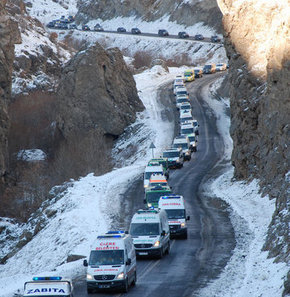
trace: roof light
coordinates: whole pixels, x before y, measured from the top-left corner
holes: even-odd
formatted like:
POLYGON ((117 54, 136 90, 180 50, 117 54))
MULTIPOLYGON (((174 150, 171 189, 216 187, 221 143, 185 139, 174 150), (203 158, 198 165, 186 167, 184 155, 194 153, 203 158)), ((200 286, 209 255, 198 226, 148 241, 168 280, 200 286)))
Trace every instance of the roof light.
POLYGON ((105 234, 123 234, 126 232, 119 230, 121 231, 109 231, 105 234))
POLYGON ((58 276, 57 277, 55 276, 53 277, 33 277, 33 281, 49 280, 60 280, 63 278, 58 276))
POLYGON ((162 196, 161 199, 181 199, 181 196, 177 195, 170 195, 166 196, 162 196))

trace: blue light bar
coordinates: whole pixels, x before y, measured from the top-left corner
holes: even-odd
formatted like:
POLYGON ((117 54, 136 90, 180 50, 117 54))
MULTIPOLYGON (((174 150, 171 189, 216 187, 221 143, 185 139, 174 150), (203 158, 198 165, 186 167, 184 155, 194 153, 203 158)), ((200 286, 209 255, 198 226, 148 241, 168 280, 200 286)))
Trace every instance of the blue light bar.
POLYGON ((126 232, 122 231, 109 231, 105 234, 123 234, 126 232))
POLYGON ((162 196, 161 199, 180 199, 181 197, 182 196, 174 195, 169 195, 167 196, 162 196))
POLYGON ((56 277, 33 277, 33 281, 37 281, 48 280, 60 280, 63 278, 58 276, 56 277))

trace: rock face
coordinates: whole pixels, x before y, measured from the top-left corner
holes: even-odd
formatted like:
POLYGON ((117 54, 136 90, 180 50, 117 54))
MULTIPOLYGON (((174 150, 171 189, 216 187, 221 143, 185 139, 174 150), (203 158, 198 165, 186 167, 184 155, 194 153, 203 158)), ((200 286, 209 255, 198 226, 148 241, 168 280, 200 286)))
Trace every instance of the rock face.
POLYGON ((232 87, 230 91, 231 103, 231 133, 234 145, 232 160, 235 167, 235 176, 240 179, 259 178, 263 192, 276 200, 276 209, 269 229, 267 241, 264 247, 269 251, 269 255, 275 257, 277 261, 290 261, 288 241, 289 231, 290 178, 289 174, 290 162, 289 130, 290 108, 290 61, 289 26, 288 1, 237 1, 220 0, 218 3, 224 16, 223 21, 225 32, 225 45, 229 61, 229 78, 232 87))
POLYGON ((199 1, 199 0, 186 1, 182 0, 169 0, 165 1, 153 0, 129 0, 121 1, 117 0, 109 1, 91 1, 79 1, 78 7, 79 9, 77 16, 77 21, 82 22, 87 22, 87 21, 99 18, 105 20, 117 17, 129 17, 134 16, 142 19, 145 21, 154 21, 160 18, 169 16, 170 21, 189 26, 199 22, 203 22, 208 25, 215 28, 219 32, 221 32, 221 18, 222 16, 219 9, 218 9, 216 1, 208 0, 199 1))
POLYGON ((6 0, 0 0, 0 186, 3 182, 3 178, 7 169, 8 161, 8 139, 9 119, 7 111, 7 107, 10 100, 11 95, 12 71, 12 66, 14 58, 14 43, 19 42, 19 32, 16 24, 10 18, 6 10, 6 0))

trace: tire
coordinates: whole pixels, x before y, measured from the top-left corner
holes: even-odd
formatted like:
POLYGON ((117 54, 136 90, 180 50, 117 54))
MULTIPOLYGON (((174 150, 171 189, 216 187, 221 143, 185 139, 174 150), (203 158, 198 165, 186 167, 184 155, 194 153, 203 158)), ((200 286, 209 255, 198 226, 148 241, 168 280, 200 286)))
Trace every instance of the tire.
POLYGON ((129 289, 128 279, 126 279, 124 287, 122 291, 123 293, 127 293, 129 289))
POLYGON ((93 293, 93 289, 89 288, 87 288, 87 292, 88 294, 92 294, 93 293))
POLYGON ((166 252, 167 256, 170 252, 170 241, 168 241, 168 246, 166 252))
POLYGON ((187 239, 188 237, 188 233, 186 232, 183 237, 183 239, 187 239))
POLYGON ((193 152, 196 152, 197 150, 197 148, 195 146, 193 149, 193 152))
POLYGON ((137 281, 137 275, 135 270, 134 274, 134 278, 131 285, 134 286, 136 285, 137 281))
POLYGON ((159 259, 162 259, 163 255, 163 249, 161 248, 160 250, 160 254, 158 256, 159 259))

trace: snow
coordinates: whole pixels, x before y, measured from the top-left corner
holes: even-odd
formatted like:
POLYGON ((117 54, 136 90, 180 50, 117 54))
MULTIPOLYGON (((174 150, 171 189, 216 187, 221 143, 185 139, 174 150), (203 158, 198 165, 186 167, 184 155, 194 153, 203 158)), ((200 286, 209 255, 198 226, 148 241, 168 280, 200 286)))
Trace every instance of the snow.
POLYGON ((25 150, 21 150, 17 153, 17 157, 19 161, 20 159, 24 161, 30 162, 37 161, 44 161, 47 157, 47 156, 42 150, 38 149, 29 149, 25 150))

